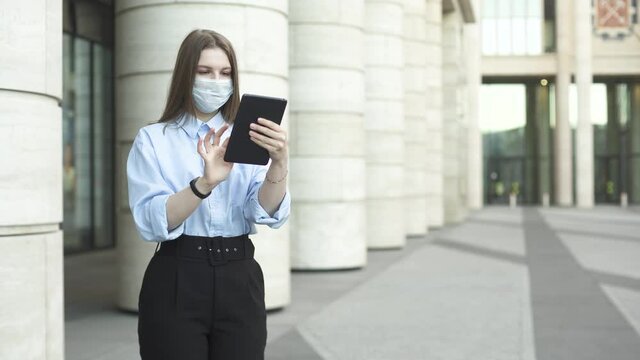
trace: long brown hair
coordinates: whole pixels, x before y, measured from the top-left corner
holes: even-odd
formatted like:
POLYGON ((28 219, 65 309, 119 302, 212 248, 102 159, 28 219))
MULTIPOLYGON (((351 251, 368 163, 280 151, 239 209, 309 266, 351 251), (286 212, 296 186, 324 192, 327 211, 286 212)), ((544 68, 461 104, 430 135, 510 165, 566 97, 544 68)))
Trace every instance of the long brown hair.
POLYGON ((198 62, 202 51, 211 48, 218 48, 225 52, 230 62, 233 87, 233 93, 228 101, 222 106, 221 111, 225 120, 230 123, 234 121, 240 103, 237 64, 235 52, 229 40, 215 31, 203 29, 197 29, 188 34, 182 43, 178 52, 167 99, 164 111, 158 122, 169 122, 174 120, 180 115, 186 112, 196 117, 196 113, 192 95, 192 91, 198 62))

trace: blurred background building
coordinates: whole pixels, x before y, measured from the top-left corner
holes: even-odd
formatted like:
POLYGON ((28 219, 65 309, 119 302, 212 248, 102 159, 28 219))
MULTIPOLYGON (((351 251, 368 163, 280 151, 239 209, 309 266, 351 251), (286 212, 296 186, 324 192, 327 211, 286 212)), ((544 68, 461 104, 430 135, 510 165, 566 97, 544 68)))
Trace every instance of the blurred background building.
POLYGON ((138 238, 128 207, 124 166, 133 139, 139 128, 157 120, 162 110, 179 43, 193 28, 209 28, 228 36, 238 53, 241 91, 289 98, 284 124, 289 127, 291 156, 289 185, 294 201, 290 223, 278 230, 263 229, 253 238, 265 276, 268 309, 281 308, 290 303, 290 270, 358 269, 367 265, 367 249, 401 248, 408 236, 422 236, 432 229, 464 220, 469 210, 513 200, 521 204, 589 207, 601 203, 640 203, 640 41, 636 0, 603 1, 503 0, 467 0, 264 0, 258 1, 0 0, 0 254, 0 358, 62 359, 63 355, 63 256, 116 247, 119 273, 117 306, 135 312, 142 275, 155 246, 138 238))
POLYGON ((517 193, 518 201, 525 204, 543 204, 548 196, 552 204, 588 206, 605 203, 640 202, 640 107, 640 32, 637 26, 637 1, 573 1, 528 0, 516 1, 484 0, 482 12, 482 65, 483 83, 480 96, 484 155, 484 202, 488 204, 505 203, 510 192, 517 193))

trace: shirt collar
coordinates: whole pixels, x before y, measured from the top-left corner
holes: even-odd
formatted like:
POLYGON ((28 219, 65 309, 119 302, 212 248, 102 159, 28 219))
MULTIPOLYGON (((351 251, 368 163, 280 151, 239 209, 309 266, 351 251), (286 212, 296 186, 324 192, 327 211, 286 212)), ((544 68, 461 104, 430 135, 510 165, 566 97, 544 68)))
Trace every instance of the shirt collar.
POLYGON ((225 122, 221 111, 220 111, 206 122, 201 121, 196 117, 190 114, 185 112, 181 117, 181 118, 178 122, 179 126, 192 138, 196 138, 201 131, 201 135, 205 133, 210 129, 213 128, 217 130, 221 128, 225 122), (207 126, 203 129, 203 124, 207 126))

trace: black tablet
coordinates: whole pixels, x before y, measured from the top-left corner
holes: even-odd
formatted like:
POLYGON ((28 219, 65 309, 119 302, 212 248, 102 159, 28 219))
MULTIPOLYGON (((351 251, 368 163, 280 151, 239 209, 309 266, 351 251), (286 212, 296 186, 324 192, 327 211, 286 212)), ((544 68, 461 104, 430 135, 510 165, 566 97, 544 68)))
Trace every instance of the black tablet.
POLYGON ((250 124, 257 123, 257 119, 261 117, 275 122, 280 125, 286 107, 287 101, 286 99, 249 94, 244 94, 241 99, 240 106, 234 121, 233 127, 227 147, 224 159, 227 162, 241 163, 261 165, 267 165, 269 158, 268 151, 252 141, 249 136, 250 124))

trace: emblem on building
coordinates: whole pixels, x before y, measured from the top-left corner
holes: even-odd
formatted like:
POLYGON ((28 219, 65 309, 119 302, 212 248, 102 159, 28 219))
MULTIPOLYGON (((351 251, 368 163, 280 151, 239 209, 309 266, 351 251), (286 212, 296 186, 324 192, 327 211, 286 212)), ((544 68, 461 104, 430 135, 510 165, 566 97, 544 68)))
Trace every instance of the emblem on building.
POLYGON ((593 0, 593 24, 595 33, 605 38, 622 38, 634 34, 634 25, 638 23, 637 16, 637 0, 593 0))

